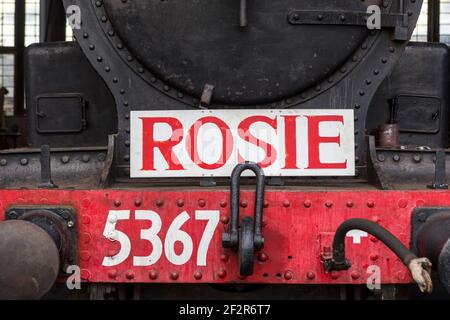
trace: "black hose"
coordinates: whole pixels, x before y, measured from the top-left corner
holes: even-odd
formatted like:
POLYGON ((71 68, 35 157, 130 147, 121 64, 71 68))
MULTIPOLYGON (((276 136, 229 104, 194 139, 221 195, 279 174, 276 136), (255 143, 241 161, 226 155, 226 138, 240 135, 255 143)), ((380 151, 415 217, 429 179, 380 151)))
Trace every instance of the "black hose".
POLYGON ((352 230, 359 230, 364 231, 372 235, 381 241, 398 256, 407 267, 411 261, 418 257, 408 249, 402 242, 386 229, 376 223, 366 219, 354 218, 356 219, 350 219, 341 224, 336 231, 336 232, 333 242, 333 256, 332 261, 325 261, 325 265, 328 271, 337 270, 345 270, 351 267, 346 257, 345 244, 346 234, 352 230))

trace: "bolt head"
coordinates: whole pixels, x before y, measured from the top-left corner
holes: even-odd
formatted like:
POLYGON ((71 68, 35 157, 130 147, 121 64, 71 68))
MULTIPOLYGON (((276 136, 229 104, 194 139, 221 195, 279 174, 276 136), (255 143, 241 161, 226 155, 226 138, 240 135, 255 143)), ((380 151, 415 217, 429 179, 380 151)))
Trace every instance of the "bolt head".
POLYGON ((222 224, 228 224, 230 220, 231 219, 227 216, 222 216, 221 219, 220 218, 222 224))
POLYGON ((199 207, 205 207, 206 205, 206 201, 203 199, 199 199, 198 202, 199 207))
POLYGON ((335 280, 339 278, 339 272, 333 271, 331 273, 331 278, 335 280))
POLYGON ((155 270, 151 270, 149 273, 149 278, 152 280, 156 280, 158 278, 158 274, 155 270))
POLYGON ((159 198, 156 202, 156 206, 158 207, 162 207, 164 205, 164 201, 160 199, 159 198))
POLYGON ((197 280, 201 280, 202 278, 202 273, 200 271, 196 271, 194 274, 194 278, 197 280))
POLYGON ((109 270, 108 273, 108 277, 112 279, 116 279, 118 274, 117 271, 118 270, 109 270))
POLYGON ((258 260, 261 262, 266 262, 269 258, 267 254, 263 252, 260 252, 258 255, 258 260))
POLYGON ((128 280, 132 280, 136 277, 135 276, 134 272, 131 271, 127 271, 126 276, 126 277, 128 280))
POLYGON ((290 271, 286 271, 284 274, 284 275, 285 280, 289 280, 288 281, 293 279, 293 273, 290 271))
POLYGON ((177 206, 179 207, 183 207, 184 205, 185 204, 183 199, 178 199, 177 202, 177 206))
POLYGON ((217 272, 217 276, 222 279, 226 277, 227 274, 226 270, 222 269, 221 269, 217 272))
POLYGON ((76 224, 72 221, 68 221, 67 223, 67 227, 69 228, 73 228, 75 225, 76 224))
POLYGON ((140 207, 142 204, 142 200, 140 199, 136 199, 135 202, 134 201, 136 207, 140 207))

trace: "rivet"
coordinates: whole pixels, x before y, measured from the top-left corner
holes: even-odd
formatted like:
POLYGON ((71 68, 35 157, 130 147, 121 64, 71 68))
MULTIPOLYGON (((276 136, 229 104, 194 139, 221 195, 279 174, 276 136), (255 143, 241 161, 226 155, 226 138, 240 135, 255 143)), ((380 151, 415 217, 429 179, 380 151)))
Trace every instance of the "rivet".
POLYGON ((316 276, 316 274, 312 271, 307 272, 307 276, 306 274, 307 279, 312 280, 314 280, 316 276))
POLYGON ((142 204, 142 200, 140 199, 135 199, 134 203, 136 207, 140 207, 142 204))
POLYGON ((108 273, 108 277, 112 279, 116 279, 118 274, 117 270, 112 269, 114 270, 109 270, 108 273))
POLYGON ((217 276, 222 279, 226 277, 227 274, 226 270, 222 269, 221 269, 217 272, 217 276))
POLYGON ((89 260, 91 256, 89 252, 90 251, 83 251, 81 252, 80 253, 80 259, 83 261, 89 261, 89 260))
POLYGON ((206 201, 203 199, 199 199, 198 202, 199 207, 205 207, 206 205, 206 201))
POLYGON ((305 200, 303 204, 305 208, 310 208, 312 204, 310 200, 305 200))
POLYGON ((24 158, 20 160, 21 165, 24 166, 28 165, 29 162, 28 159, 24 158))
POLYGON ((82 205, 84 208, 88 208, 89 207, 91 203, 89 199, 87 198, 86 198, 82 200, 82 205))
POLYGON ((370 256, 370 260, 374 261, 378 260, 378 255, 376 254, 371 254, 370 256))
POLYGON ((266 262, 269 258, 267 254, 263 252, 260 252, 258 255, 258 260, 261 262, 266 262))
POLYGON ((330 201, 326 201, 325 205, 327 208, 331 208, 333 205, 334 204, 330 201))
POLYGON ((178 199, 177 202, 177 206, 179 207, 183 207, 184 205, 184 200, 182 199, 178 199))
POLYGON ((241 207, 246 208, 248 206, 248 202, 245 200, 241 200, 240 205, 241 207))
POLYGON ((223 208, 227 207, 228 204, 227 201, 224 200, 220 202, 220 206, 223 208))
POLYGON ((373 200, 369 200, 367 203, 367 206, 370 208, 374 208, 375 206, 375 202, 373 200))
POLYGON ((355 271, 354 270, 351 274, 352 279, 356 280, 360 278, 360 276, 359 272, 355 271))
POLYGON ((202 273, 200 271, 196 271, 194 274, 194 278, 197 280, 201 280, 202 276, 202 273))
POLYGON ((177 272, 173 272, 170 274, 170 278, 175 281, 179 278, 179 273, 177 272))
POLYGON ((289 200, 284 200, 283 203, 283 207, 288 208, 286 207, 290 207, 291 204, 289 200))
POLYGON ((157 200, 156 201, 156 206, 158 207, 162 207, 164 204, 164 200, 159 199, 157 200))
POLYGON ((340 274, 338 273, 340 272, 332 271, 331 274, 331 278, 335 280, 338 279, 340 274))
POLYGON ((346 206, 349 208, 352 208, 354 205, 353 201, 349 200, 346 202, 346 206))
POLYGON ((91 277, 91 272, 90 274, 89 270, 83 269, 81 271, 81 276, 82 280, 89 280, 91 277))
POLYGON ((222 216, 221 219, 220 218, 222 224, 228 224, 230 220, 228 216, 222 216))
POLYGON ((225 263, 229 261, 229 255, 225 254, 223 254, 220 256, 220 260, 225 263))
POLYGON ((289 280, 288 281, 293 279, 293 273, 290 271, 286 271, 284 274, 284 275, 285 280, 289 280))
POLYGON ((89 216, 85 215, 83 215, 82 218, 82 223, 85 225, 89 225, 91 221, 91 218, 89 216))
POLYGON ((117 207, 121 206, 121 201, 117 199, 115 200, 114 201, 114 206, 117 207))
POLYGON ((408 204, 408 200, 404 199, 400 199, 398 202, 398 206, 401 208, 406 208, 408 204))
POLYGON ((158 274, 155 270, 151 270, 149 273, 149 278, 152 280, 156 280, 158 278, 158 274))

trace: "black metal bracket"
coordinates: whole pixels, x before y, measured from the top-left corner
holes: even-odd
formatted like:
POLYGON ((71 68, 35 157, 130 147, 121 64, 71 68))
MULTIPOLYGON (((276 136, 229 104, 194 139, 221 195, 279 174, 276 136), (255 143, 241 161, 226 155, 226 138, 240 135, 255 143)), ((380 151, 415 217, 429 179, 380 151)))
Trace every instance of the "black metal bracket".
POLYGON ((377 159, 376 141, 374 136, 367 136, 368 151, 367 155, 368 161, 367 159, 368 166, 367 168, 369 181, 373 184, 378 188, 382 190, 388 190, 392 188, 385 180, 382 169, 379 165, 377 159))
POLYGON ((435 177, 433 182, 430 188, 435 189, 448 189, 448 185, 446 177, 446 154, 445 150, 438 150, 436 153, 435 173, 435 177))
POLYGON ((48 233, 55 243, 60 255, 61 267, 61 273, 65 274, 68 266, 76 263, 76 212, 72 207, 58 206, 18 206, 9 208, 6 212, 6 220, 23 220, 37 225, 48 233))
POLYGON ((264 245, 264 238, 262 234, 262 224, 264 200, 265 182, 264 172, 258 164, 250 162, 237 165, 233 171, 231 177, 231 232, 222 234, 222 247, 238 251, 241 275, 247 276, 253 274, 253 260, 254 252, 262 249, 264 245), (243 172, 251 169, 255 174, 257 179, 254 219, 254 224, 252 218, 248 217, 243 218, 241 224, 241 228, 239 228, 240 185, 240 178, 243 172))
POLYGON ((59 187, 53 183, 51 176, 51 161, 50 146, 48 145, 44 145, 42 146, 41 147, 41 154, 40 158, 41 168, 41 181, 39 185, 39 188, 44 189, 54 189, 59 187))
MULTIPOLYGON (((371 15, 371 13, 354 11, 330 11, 308 10, 291 10, 288 14, 288 23, 295 25, 332 25, 355 26, 361 26, 368 27, 368 19, 371 15)), ((382 13, 380 17, 381 23, 380 28, 395 28, 395 40, 408 41, 408 29, 409 27, 407 14, 401 13, 394 14, 382 13)))

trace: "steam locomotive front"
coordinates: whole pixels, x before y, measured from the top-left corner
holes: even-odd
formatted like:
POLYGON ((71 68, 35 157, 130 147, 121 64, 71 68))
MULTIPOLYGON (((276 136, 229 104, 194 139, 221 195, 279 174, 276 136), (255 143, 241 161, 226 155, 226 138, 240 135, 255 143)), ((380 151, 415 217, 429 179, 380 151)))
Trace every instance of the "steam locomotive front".
MULTIPOLYGON (((369 285, 372 289, 385 288, 384 295, 395 291, 394 287, 416 282, 422 292, 432 292, 431 267, 435 269, 443 286, 450 291, 449 211, 450 195, 446 189, 446 167, 448 147, 448 48, 436 44, 407 45, 418 19, 422 1, 395 0, 233 1, 63 0, 77 43, 40 44, 29 47, 26 54, 29 149, 0 151, 1 198, 0 211, 5 213, 0 228, 0 257, 12 255, 10 247, 27 246, 17 235, 32 227, 31 235, 45 244, 44 262, 32 255, 11 258, 10 276, 0 278, 0 286, 21 293, 26 282, 13 282, 24 274, 24 265, 38 271, 44 289, 23 297, 40 298, 54 282, 54 265, 58 265, 61 280, 77 269, 84 283, 92 288, 114 287, 124 283, 166 284, 171 287, 178 283, 244 286, 290 284, 293 289, 307 285, 369 285)), ((339 297, 330 286, 321 297, 339 297)), ((91 298, 100 298, 106 291, 92 290, 91 298)), ((140 286, 144 293, 152 288, 140 286)))

